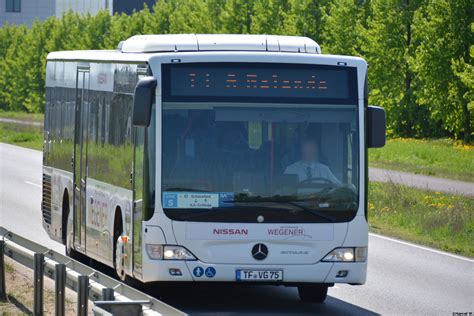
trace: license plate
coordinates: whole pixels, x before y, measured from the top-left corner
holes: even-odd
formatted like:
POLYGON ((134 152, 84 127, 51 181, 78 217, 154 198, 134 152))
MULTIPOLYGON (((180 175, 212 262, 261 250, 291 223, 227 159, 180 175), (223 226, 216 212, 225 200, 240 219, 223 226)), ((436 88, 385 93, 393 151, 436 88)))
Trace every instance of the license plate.
POLYGON ((283 279, 283 270, 248 270, 244 269, 246 270, 236 270, 236 280, 239 281, 282 281, 283 279))

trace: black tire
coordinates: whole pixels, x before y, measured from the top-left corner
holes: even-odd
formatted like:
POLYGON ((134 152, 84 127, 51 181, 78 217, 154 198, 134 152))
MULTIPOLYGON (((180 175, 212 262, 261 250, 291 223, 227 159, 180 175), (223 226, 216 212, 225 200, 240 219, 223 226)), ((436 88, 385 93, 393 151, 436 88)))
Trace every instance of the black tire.
POLYGON ((78 261, 82 263, 85 263, 85 256, 74 249, 70 248, 69 249, 66 243, 65 248, 65 252, 66 256, 70 258, 78 261))
POLYGON ((116 259, 117 253, 117 249, 116 244, 117 240, 122 233, 123 232, 123 228, 121 210, 117 208, 114 221, 113 242, 112 247, 113 245, 113 258, 112 256, 113 262, 113 267, 115 276, 118 280, 122 280, 123 276, 120 276, 117 272, 116 259))
POLYGON ((69 249, 69 252, 67 248, 66 249, 66 256, 68 256, 70 258, 80 262, 83 263, 85 262, 84 258, 85 258, 82 254, 73 249, 69 249))
POLYGON ((67 234, 68 236, 67 226, 68 218, 70 214, 69 200, 69 196, 67 192, 68 191, 65 191, 63 197, 63 203, 62 208, 63 206, 62 221, 62 242, 65 246, 65 254, 72 259, 76 260, 81 261, 84 259, 79 252, 78 252, 71 248, 68 248, 67 243, 67 234))
POLYGON ((62 214, 62 234, 61 238, 63 245, 66 245, 67 237, 67 223, 70 210, 69 203, 69 197, 67 191, 68 190, 65 190, 63 195, 62 214))
POLYGON ((298 291, 300 298, 300 300, 304 302, 319 303, 323 303, 327 297, 328 287, 326 284, 320 284, 314 283, 316 284, 306 284, 298 286, 298 291))

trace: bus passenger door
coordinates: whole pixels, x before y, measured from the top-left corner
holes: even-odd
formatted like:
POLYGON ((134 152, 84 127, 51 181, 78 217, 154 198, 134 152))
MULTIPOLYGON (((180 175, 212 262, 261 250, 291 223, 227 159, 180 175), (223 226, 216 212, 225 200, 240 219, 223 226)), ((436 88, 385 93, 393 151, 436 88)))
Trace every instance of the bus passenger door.
POLYGON ((134 127, 134 159, 133 182, 133 239, 132 237, 133 245, 133 274, 136 276, 142 276, 142 232, 143 210, 143 199, 144 175, 143 171, 144 167, 144 140, 145 128, 141 127, 134 127))
MULTIPOLYGON (((133 127, 133 145, 134 149, 133 160, 133 206, 132 245, 133 251, 132 264, 133 262, 132 272, 135 277, 141 278, 143 273, 142 266, 143 262, 142 229, 142 222, 150 217, 147 215, 147 211, 149 195, 145 190, 149 188, 148 184, 150 180, 148 173, 149 169, 147 156, 146 135, 151 132, 146 130, 149 128, 143 127, 133 127)), ((147 65, 139 65, 137 69, 137 78, 139 80, 148 75, 150 75, 149 70, 147 65)))
POLYGON ((77 72, 76 91, 75 127, 74 165, 74 247, 83 252, 85 251, 86 219, 86 189, 87 167, 87 141, 88 137, 87 133, 89 106, 88 98, 89 96, 89 67, 78 66, 77 72))

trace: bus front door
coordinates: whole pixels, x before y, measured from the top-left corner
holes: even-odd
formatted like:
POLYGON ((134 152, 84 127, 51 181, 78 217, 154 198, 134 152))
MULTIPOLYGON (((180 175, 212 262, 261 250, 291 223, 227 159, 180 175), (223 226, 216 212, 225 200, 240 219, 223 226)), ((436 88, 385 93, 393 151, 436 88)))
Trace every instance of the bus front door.
POLYGON ((86 194, 87 172, 87 158, 88 122, 89 104, 88 99, 89 95, 89 71, 88 67, 84 67, 78 66, 77 73, 75 121, 75 137, 74 160, 74 248, 83 252, 85 251, 86 229, 86 194))

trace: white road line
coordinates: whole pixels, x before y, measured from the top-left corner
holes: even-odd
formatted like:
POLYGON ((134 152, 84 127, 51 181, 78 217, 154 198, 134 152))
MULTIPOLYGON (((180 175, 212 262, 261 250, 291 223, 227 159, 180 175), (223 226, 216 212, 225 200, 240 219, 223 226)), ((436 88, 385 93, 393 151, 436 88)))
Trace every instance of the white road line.
POLYGON ((443 255, 457 259, 462 260, 469 262, 474 263, 474 260, 469 258, 449 253, 431 248, 414 244, 409 242, 402 241, 397 239, 384 236, 378 234, 370 233, 368 235, 378 238, 405 245, 431 252, 438 254, 443 255))
POLYGON ((27 184, 29 184, 40 188, 43 187, 39 184, 28 181, 23 181, 27 184))

